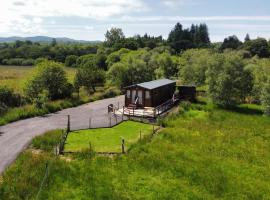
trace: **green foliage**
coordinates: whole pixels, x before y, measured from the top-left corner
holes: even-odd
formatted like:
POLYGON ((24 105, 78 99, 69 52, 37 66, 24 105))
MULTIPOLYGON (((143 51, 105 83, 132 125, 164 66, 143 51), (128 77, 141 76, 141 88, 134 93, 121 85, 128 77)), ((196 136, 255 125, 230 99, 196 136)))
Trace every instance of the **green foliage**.
POLYGON ((245 65, 243 61, 240 56, 231 54, 226 55, 215 55, 213 60, 209 63, 209 67, 207 73, 207 82, 209 86, 208 90, 210 97, 214 103, 224 106, 229 106, 241 103, 247 96, 251 92, 252 88, 252 76, 250 70, 245 69, 245 65))
POLYGON ((90 93, 92 89, 95 93, 96 89, 95 90, 96 86, 101 85, 104 83, 105 79, 105 73, 103 69, 98 68, 98 67, 96 64, 93 56, 89 56, 87 57, 84 58, 86 59, 80 58, 78 60, 80 64, 75 76, 74 84, 76 89, 79 90, 80 87, 84 86, 87 90, 90 93))
POLYGON ((232 36, 227 37, 229 38, 225 38, 220 48, 221 50, 228 49, 238 49, 242 44, 242 42, 237 38, 238 37, 234 35, 232 36))
POLYGON ((76 67, 76 64, 78 56, 74 55, 70 55, 66 57, 65 62, 65 66, 70 67, 76 67))
POLYGON ((169 34, 168 38, 168 42, 173 49, 178 53, 184 50, 186 50, 192 48, 208 47, 210 43, 210 42, 207 25, 205 24, 196 25, 192 24, 190 29, 183 29, 181 24, 177 23, 173 29, 169 34))
POLYGON ((35 137, 32 141, 32 147, 36 149, 39 149, 44 151, 51 152, 55 150, 56 146, 57 145, 58 145, 62 134, 62 130, 52 130, 54 131, 50 131, 42 135, 35 137))
POLYGON ((243 48, 249 51, 253 57, 254 56, 256 55, 262 58, 269 57, 270 53, 269 48, 269 46, 266 39, 262 38, 258 38, 258 39, 251 40, 244 43, 244 47, 243 48))
POLYGON ((105 45, 108 47, 112 47, 117 48, 117 45, 122 42, 122 41, 125 37, 123 33, 122 29, 113 27, 114 28, 112 28, 106 32, 105 37, 105 45))
POLYGON ((270 116, 270 77, 269 75, 268 79, 263 87, 262 92, 261 99, 264 110, 264 113, 269 116, 270 116))
POLYGON ((214 53, 209 50, 205 49, 192 49, 184 52, 181 56, 179 60, 179 76, 182 83, 184 84, 200 86, 205 85, 206 77, 206 72, 208 68, 209 64, 209 63, 213 58, 212 54, 214 53))
POLYGON ((3 108, 6 106, 9 107, 13 107, 18 106, 22 103, 22 99, 20 95, 19 94, 15 94, 13 90, 5 86, 0 86, 0 102, 3 108))
POLYGON ((33 104, 34 104, 36 108, 41 109, 46 107, 46 103, 47 103, 49 99, 48 94, 49 96, 49 92, 46 90, 44 90, 40 93, 39 93, 37 97, 33 99, 33 104))
POLYGON ((28 97, 32 99, 36 98, 43 90, 47 90, 48 91, 48 95, 50 99, 57 99, 61 98, 70 97, 70 96, 72 92, 72 87, 68 82, 65 70, 61 64, 51 61, 45 61, 43 62, 38 64, 33 75, 27 82, 25 88, 25 92, 28 97))

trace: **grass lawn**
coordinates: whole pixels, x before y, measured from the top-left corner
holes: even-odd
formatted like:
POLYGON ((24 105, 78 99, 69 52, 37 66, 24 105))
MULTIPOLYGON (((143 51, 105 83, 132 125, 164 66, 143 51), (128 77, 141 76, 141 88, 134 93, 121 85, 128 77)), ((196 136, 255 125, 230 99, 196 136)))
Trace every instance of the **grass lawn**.
MULTIPOLYGON (((31 72, 32 72, 34 67, 30 66, 4 66, 0 65, 0 85, 5 85, 13 89, 17 92, 21 93, 23 89, 25 81, 31 76, 31 72)), ((73 82, 73 81, 75 74, 75 69, 73 68, 65 68, 69 82, 73 82)))
MULTIPOLYGON (((174 114, 161 121, 165 127, 150 140, 146 137, 132 146, 127 154, 115 157, 89 156, 87 151, 68 155, 70 157, 55 157, 52 153, 54 145, 53 137, 58 138, 62 132, 51 132, 37 138, 33 141, 33 147, 43 150, 38 154, 26 149, 6 171, 0 179, 0 199, 35 199, 44 175, 46 163, 51 163, 48 177, 40 194, 40 199, 48 200, 85 199, 110 199, 114 200, 131 199, 161 200, 188 199, 218 199, 223 200, 240 199, 251 199, 255 200, 270 199, 270 118, 253 111, 258 108, 248 105, 243 105, 237 110, 224 110, 211 105, 193 104, 190 109, 174 114)), ((116 144, 119 145, 121 136, 127 137, 123 131, 132 132, 126 126, 116 138, 116 144)), ((135 133, 134 138, 139 136, 135 133)))
POLYGON ((68 136, 67 141, 65 147, 65 151, 70 152, 68 151, 74 152, 89 148, 89 143, 91 142, 92 147, 95 151, 100 152, 121 152, 121 144, 122 138, 125 139, 125 145, 126 149, 130 147, 130 145, 136 142, 140 137, 140 129, 142 137, 146 135, 151 135, 153 127, 152 125, 131 121, 127 121, 111 128, 107 128, 93 129, 77 131, 71 132, 68 136))

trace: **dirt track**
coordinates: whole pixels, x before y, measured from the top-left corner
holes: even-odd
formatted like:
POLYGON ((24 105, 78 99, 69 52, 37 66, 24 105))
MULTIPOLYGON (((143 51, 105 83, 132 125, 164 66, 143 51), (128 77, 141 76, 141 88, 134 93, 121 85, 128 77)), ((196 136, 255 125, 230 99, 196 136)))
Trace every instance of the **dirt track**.
POLYGON ((49 130, 60 128, 66 128, 67 122, 67 115, 70 115, 71 121, 71 129, 75 129, 86 128, 89 124, 89 118, 91 118, 91 126, 96 127, 107 126, 109 122, 107 107, 109 104, 113 104, 117 106, 122 107, 124 103, 124 96, 119 96, 119 97, 102 100, 93 102, 76 107, 63 110, 56 113, 45 115, 47 116, 37 117, 31 118, 11 123, 4 126, 0 126, 0 175, 10 163, 16 159, 17 155, 24 150, 35 136, 40 135, 49 130))

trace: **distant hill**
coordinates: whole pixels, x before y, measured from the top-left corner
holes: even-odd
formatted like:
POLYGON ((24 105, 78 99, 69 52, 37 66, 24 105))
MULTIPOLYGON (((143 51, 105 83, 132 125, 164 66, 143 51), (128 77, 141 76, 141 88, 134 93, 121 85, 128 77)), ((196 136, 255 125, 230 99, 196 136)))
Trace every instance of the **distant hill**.
MULTIPOLYGON (((0 43, 4 43, 4 42, 8 43, 15 42, 17 40, 24 41, 29 40, 27 41, 38 42, 42 42, 47 43, 51 42, 54 38, 53 37, 43 36, 24 37, 19 37, 16 36, 12 37, 0 37, 0 43)), ((95 41, 77 40, 73 39, 64 37, 58 37, 60 38, 55 38, 57 42, 62 43, 99 43, 102 41, 95 41)))

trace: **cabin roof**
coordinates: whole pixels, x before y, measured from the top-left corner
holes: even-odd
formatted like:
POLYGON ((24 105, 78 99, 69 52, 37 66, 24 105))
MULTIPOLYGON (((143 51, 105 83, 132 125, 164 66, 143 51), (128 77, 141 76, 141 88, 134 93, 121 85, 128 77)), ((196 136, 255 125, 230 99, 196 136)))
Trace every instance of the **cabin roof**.
POLYGON ((174 83, 176 83, 176 81, 174 81, 167 79, 158 79, 160 80, 156 80, 142 83, 136 84, 126 87, 126 88, 130 88, 136 86, 137 86, 151 90, 156 88, 160 88, 159 87, 174 83))

